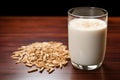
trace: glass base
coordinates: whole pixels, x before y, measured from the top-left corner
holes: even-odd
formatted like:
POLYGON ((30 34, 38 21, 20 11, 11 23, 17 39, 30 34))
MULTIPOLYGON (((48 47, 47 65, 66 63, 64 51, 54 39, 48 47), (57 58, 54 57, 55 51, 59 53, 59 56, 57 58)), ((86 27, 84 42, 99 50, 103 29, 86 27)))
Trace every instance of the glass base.
POLYGON ((73 66, 79 69, 84 70, 94 70, 98 68, 103 64, 101 63, 100 63, 96 65, 82 65, 72 62, 71 62, 73 66))

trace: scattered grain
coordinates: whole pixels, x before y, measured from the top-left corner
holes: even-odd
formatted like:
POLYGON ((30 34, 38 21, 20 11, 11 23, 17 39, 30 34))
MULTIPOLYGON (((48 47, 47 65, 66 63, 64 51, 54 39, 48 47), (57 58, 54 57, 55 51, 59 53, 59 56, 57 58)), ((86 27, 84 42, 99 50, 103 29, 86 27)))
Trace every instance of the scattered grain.
POLYGON ((20 49, 19 47, 17 51, 13 52, 13 55, 11 57, 16 60, 16 63, 24 63, 26 66, 31 67, 35 66, 37 68, 28 71, 28 73, 34 72, 38 70, 39 68, 40 72, 43 72, 45 68, 49 74, 50 73, 54 71, 55 69, 55 67, 60 68, 61 68, 67 64, 70 57, 69 55, 69 51, 67 50, 67 46, 63 45, 63 43, 59 42, 55 42, 49 41, 51 42, 37 42, 30 44, 26 46, 21 46, 20 49))

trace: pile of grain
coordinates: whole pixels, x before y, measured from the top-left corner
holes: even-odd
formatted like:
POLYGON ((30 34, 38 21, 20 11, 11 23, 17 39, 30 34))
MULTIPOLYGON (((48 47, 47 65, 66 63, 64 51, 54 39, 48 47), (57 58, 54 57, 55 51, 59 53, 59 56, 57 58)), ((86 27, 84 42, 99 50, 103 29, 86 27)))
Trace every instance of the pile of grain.
POLYGON ((31 72, 39 71, 38 70, 41 72, 46 69, 48 73, 50 73, 54 71, 56 67, 57 68, 61 68, 68 63, 70 57, 69 55, 69 51, 67 50, 67 46, 63 45, 63 43, 59 42, 54 42, 50 41, 52 42, 37 42, 30 44, 26 46, 21 46, 20 49, 19 47, 17 51, 13 52, 12 56, 11 57, 16 60, 16 63, 23 63, 27 66, 31 68, 32 69, 28 70, 29 74, 31 72), (36 68, 33 68, 34 67, 36 68))

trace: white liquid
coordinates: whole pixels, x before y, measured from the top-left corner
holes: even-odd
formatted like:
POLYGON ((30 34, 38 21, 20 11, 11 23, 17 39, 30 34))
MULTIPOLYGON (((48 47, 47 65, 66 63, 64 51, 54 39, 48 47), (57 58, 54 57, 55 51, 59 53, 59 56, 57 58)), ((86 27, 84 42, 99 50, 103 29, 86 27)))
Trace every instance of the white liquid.
POLYGON ((105 53, 106 43, 107 27, 107 25, 104 21, 96 19, 74 19, 70 21, 69 20, 68 27, 68 32, 69 36, 67 37, 69 37, 68 42, 69 40, 69 48, 70 52, 71 60, 72 61, 75 63, 82 65, 94 65, 98 64, 103 61, 105 53))

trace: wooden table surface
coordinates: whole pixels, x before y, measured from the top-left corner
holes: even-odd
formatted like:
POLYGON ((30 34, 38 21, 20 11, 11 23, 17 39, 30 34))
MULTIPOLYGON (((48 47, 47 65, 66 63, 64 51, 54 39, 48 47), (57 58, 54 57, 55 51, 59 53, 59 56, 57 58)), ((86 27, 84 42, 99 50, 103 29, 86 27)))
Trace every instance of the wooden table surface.
POLYGON ((0 19, 0 80, 120 80, 120 17, 109 17, 107 43, 107 49, 105 59, 103 64, 102 67, 96 70, 90 71, 86 71, 75 69, 71 64, 69 60, 69 64, 61 69, 56 69, 53 73, 49 74, 45 71, 42 73, 37 72, 31 73, 27 73, 28 69, 28 67, 27 67, 22 64, 15 64, 15 61, 9 56, 11 56, 13 51, 15 51, 18 47, 29 44, 34 42, 41 41, 39 42, 46 41, 57 41, 62 42, 66 45, 68 45, 67 42, 68 44, 67 21, 67 17, 61 16, 6 16, 8 17, 1 16, 0 19))

